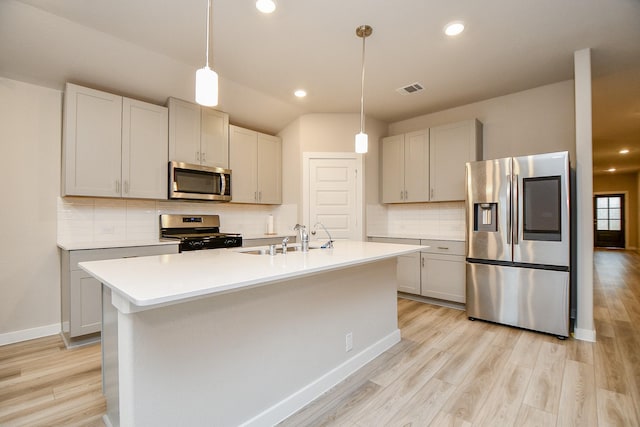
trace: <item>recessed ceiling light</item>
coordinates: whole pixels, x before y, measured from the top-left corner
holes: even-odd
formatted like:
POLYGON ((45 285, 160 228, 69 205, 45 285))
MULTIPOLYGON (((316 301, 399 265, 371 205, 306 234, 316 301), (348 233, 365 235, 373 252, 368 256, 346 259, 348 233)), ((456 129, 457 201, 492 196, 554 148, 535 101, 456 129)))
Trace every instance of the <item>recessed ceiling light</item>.
POLYGON ((465 27, 463 22, 461 21, 454 21, 447 24, 444 29, 445 34, 449 36, 454 36, 458 35, 463 32, 463 31, 465 27))
POLYGON ((272 0, 257 0, 256 3, 256 7, 260 12, 265 13, 272 13, 276 8, 275 2, 272 0))
POLYGON ((625 154, 629 153, 629 150, 627 149, 623 149, 618 152, 621 154, 625 154))
POLYGON ((307 93, 305 90, 299 89, 295 91, 294 94, 296 97, 301 98, 306 97, 307 93))
POLYGON ((610 172, 615 172, 616 170, 616 168, 611 168, 606 171, 610 172))

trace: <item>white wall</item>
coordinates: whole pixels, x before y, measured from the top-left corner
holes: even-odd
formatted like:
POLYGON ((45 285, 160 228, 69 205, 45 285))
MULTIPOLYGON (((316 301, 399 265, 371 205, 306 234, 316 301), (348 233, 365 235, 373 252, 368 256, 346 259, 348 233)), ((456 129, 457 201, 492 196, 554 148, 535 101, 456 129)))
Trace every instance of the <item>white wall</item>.
POLYGON ((389 136, 472 118, 476 118, 483 123, 483 150, 485 159, 492 159, 557 151, 569 151, 573 164, 575 160, 575 126, 574 103, 574 80, 561 82, 462 106, 389 124, 389 136))
MULTIPOLYGON (((189 64, 60 17, 19 1, 1 0, 0 5, 0 70, 1 76, 62 90, 67 81, 163 105, 169 95, 194 102, 195 72, 202 64, 189 64), (47 68, 47 78, 36 77, 39 73, 25 73, 24 70, 38 70, 47 68), (47 52, 45 55, 23 55, 25 51, 47 52), (61 56, 75 59, 74 61, 62 62, 53 59, 61 56)), ((285 102, 232 81, 224 76, 219 77, 220 104, 217 108, 230 114, 232 123, 270 133, 275 132, 302 112, 300 103, 285 102)), ((149 1, 149 7, 155 5, 149 1)))
MULTIPOLYGON (((283 140, 283 203, 297 203, 299 220, 302 220, 302 156, 304 152, 354 152, 355 134, 359 132, 360 126, 360 116, 356 113, 328 113, 326 114, 307 114, 298 118, 279 133, 283 140)), ((387 131, 386 123, 368 118, 365 126, 369 139, 369 152, 365 155, 365 203, 378 205, 379 193, 378 189, 379 151, 377 142, 387 131)))
POLYGON ((59 193, 61 148, 61 92, 7 79, 0 78, 0 156, 3 160, 3 192, 0 222, 3 226, 3 243, 0 247, 0 344, 56 333, 60 330, 60 281, 59 264, 56 243, 56 200, 59 193))
POLYGON ((3 172, 4 192, 0 220, 5 227, 0 255, 0 345, 58 333, 60 329, 60 268, 57 245, 58 241, 75 243, 125 241, 147 241, 157 239, 159 231, 158 216, 164 213, 220 214, 223 231, 242 233, 247 237, 264 237, 267 214, 274 214, 275 232, 288 232, 297 219, 297 204, 275 206, 239 205, 220 203, 200 203, 98 198, 60 197, 61 153, 62 91, 55 90, 0 77, 0 154, 5 161, 3 172))
MULTIPOLYGON (((409 119, 389 124, 389 135, 394 135, 473 118, 479 119, 483 124, 483 159, 491 159, 556 151, 569 151, 573 164, 575 164, 575 139, 574 86, 571 80, 499 97, 409 119)), ((384 227, 378 226, 383 222, 382 217, 386 216, 386 233, 398 236, 416 234, 442 239, 464 239, 464 202, 451 202, 446 204, 435 203, 388 205, 379 210, 372 209, 378 219, 377 223, 370 222, 377 227, 369 229, 370 234, 385 233, 384 227)))

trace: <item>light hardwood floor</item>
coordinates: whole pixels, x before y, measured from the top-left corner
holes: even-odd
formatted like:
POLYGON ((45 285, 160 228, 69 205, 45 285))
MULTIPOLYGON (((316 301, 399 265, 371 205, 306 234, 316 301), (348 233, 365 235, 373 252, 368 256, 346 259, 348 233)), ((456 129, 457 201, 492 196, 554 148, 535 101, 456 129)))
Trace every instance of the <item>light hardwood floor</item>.
MULTIPOLYGON (((402 299, 398 301, 399 323, 403 338, 401 342, 308 406, 283 422, 282 426, 571 426, 640 426, 640 320, 640 256, 632 252, 616 251, 597 251, 595 255, 594 313, 597 333, 597 344, 568 339, 561 341, 551 336, 478 321, 469 321, 463 312, 402 299)), ((96 345, 67 351, 58 336, 0 347, 0 425, 70 425, 101 426, 100 416, 104 413, 104 400, 100 392, 100 346, 96 345)))
POLYGON ((397 346, 281 424, 287 426, 561 426, 640 426, 640 328, 640 257, 636 253, 620 251, 597 251, 595 255, 594 314, 596 322, 597 344, 569 339, 563 342, 552 336, 478 321, 469 321, 464 312, 402 299, 398 301, 399 323, 403 339, 397 346))

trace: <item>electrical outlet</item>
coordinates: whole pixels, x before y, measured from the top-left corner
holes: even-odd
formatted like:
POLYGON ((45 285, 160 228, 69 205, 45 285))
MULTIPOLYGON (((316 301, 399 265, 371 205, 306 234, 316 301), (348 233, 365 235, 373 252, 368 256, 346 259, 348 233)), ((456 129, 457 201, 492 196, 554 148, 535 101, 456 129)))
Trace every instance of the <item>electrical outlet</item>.
POLYGON ((345 351, 348 352, 352 350, 353 346, 353 336, 351 332, 350 332, 346 334, 346 344, 345 351))

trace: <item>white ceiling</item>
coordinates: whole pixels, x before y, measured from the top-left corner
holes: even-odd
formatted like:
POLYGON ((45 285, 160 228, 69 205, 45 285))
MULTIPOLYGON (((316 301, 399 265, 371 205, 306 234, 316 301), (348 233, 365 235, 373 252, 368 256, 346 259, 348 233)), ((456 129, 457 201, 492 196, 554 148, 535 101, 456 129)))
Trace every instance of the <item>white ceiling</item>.
MULTIPOLYGON (((367 39, 365 105, 367 116, 390 122, 573 78, 573 51, 592 47, 594 114, 594 172, 618 160, 617 147, 625 145, 635 150, 626 157, 635 161, 634 171, 640 164, 640 0, 540 0, 532 1, 494 0, 466 0, 446 1, 424 0, 276 0, 278 8, 272 15, 263 15, 255 9, 255 0, 213 0, 212 66, 221 77, 220 109, 230 112, 232 122, 272 132, 280 130, 299 115, 312 112, 359 112, 361 41, 355 34, 356 27, 364 23, 373 26, 373 35, 367 39), (459 19, 466 23, 466 32, 455 38, 448 38, 441 32, 446 22, 459 19), (396 88, 418 81, 427 89, 417 94, 405 96, 396 93, 396 88), (309 97, 300 101, 292 95, 296 88, 306 88, 309 97)), ((113 0, 100 2, 85 0, 0 0, 0 74, 57 87, 70 80, 161 103, 170 95, 192 100, 194 70, 204 65, 206 18, 206 0, 113 0)))

